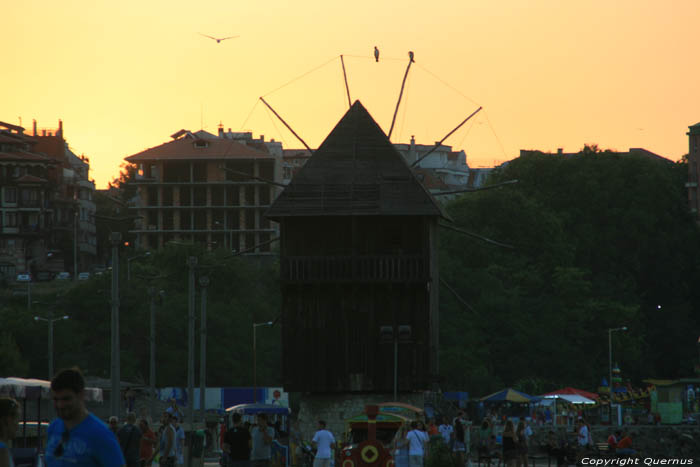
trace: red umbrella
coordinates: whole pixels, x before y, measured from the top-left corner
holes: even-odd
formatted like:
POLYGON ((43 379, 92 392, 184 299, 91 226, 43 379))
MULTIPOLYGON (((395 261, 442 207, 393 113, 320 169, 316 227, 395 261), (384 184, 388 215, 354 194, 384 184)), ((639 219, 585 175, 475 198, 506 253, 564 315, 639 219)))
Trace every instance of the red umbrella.
POLYGON ((597 400, 599 397, 599 395, 594 393, 570 387, 566 387, 543 395, 545 396, 554 395, 560 395, 565 394, 563 395, 569 394, 578 395, 592 399, 597 400))

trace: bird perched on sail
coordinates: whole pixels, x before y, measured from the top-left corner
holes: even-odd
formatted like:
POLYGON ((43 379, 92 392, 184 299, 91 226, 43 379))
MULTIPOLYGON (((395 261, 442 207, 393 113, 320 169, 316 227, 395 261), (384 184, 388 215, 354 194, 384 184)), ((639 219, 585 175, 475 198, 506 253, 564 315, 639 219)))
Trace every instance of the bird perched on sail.
POLYGON ((220 38, 213 37, 205 34, 199 33, 199 34, 203 36, 214 40, 218 43, 219 43, 224 40, 235 38, 236 38, 240 37, 238 36, 239 35, 220 38))
POLYGON ((413 51, 409 51, 408 53, 410 60, 410 62, 414 63, 415 62, 414 57, 414 53, 413 51))
POLYGON ((374 49, 374 53, 375 61, 378 62, 379 58, 379 51, 377 47, 375 45, 374 49))

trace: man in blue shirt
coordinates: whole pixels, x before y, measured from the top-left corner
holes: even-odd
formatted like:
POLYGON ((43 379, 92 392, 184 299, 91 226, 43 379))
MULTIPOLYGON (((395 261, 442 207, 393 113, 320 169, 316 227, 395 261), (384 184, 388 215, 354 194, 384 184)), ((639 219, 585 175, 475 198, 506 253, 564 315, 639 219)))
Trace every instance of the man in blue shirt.
POLYGON ((62 370, 51 380, 51 388, 53 395, 54 407, 58 416, 49 426, 45 459, 48 467, 125 467, 125 461, 116 438, 106 425, 86 409, 84 398, 85 383, 81 371, 76 367, 62 370))

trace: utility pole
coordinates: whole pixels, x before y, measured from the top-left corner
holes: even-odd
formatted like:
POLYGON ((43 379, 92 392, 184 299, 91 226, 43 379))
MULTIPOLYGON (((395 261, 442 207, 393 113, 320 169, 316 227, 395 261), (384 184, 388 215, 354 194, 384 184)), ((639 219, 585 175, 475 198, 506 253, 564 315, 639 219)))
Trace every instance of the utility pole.
POLYGON ((121 400, 120 385, 120 353, 119 330, 119 248, 121 241, 121 233, 117 232, 112 232, 110 238, 112 245, 112 277, 111 300, 111 397, 110 402, 111 415, 120 417, 120 404, 121 400))
POLYGON ((156 389, 155 388, 156 383, 155 379, 156 375, 155 360, 156 345, 155 332, 155 318, 156 305, 155 301, 156 295, 156 291, 154 286, 150 286, 148 289, 148 293, 150 297, 150 337, 149 341, 150 347, 149 381, 151 397, 151 416, 153 416, 155 408, 156 389))
POLYGON ((206 371, 206 349, 207 327, 206 321, 207 305, 207 288, 210 282, 208 276, 201 276, 199 279, 201 290, 201 311, 200 334, 200 374, 199 378, 200 388, 200 417, 201 421, 205 421, 205 411, 206 371))
MULTIPOLYGON (((194 357, 195 335, 195 270, 198 263, 198 258, 194 256, 190 256, 187 261, 187 265, 189 269, 188 292, 188 365, 187 377, 188 389, 188 398, 187 417, 190 424, 190 431, 194 432, 194 412, 193 407, 194 403, 193 399, 194 393, 194 357)), ((188 455, 188 466, 191 465, 191 457, 188 455)))
POLYGON ((74 224, 73 247, 73 259, 74 271, 73 280, 77 282, 79 272, 78 271, 78 238, 78 214, 79 206, 76 201, 76 205, 74 213, 74 224))

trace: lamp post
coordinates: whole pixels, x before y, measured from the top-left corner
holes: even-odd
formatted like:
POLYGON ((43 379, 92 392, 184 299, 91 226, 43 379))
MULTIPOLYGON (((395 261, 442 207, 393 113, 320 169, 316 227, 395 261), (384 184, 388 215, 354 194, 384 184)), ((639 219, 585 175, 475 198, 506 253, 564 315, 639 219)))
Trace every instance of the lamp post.
POLYGON ((393 400, 398 402, 398 345, 400 340, 403 343, 408 342, 411 337, 411 325, 399 325, 396 330, 394 326, 380 326, 380 338, 385 342, 389 342, 393 340, 394 353, 393 366, 393 400))
POLYGON ((205 411, 206 371, 206 348, 207 326, 206 324, 207 290, 210 281, 208 276, 202 276, 199 278, 199 282, 201 289, 201 312, 200 335, 200 408, 200 417, 203 422, 205 419, 205 411))
POLYGON ((112 273, 111 296, 111 392, 110 407, 112 415, 119 416, 121 399, 120 388, 120 357, 119 324, 119 309, 120 305, 119 298, 119 247, 121 243, 121 232, 112 232, 110 238, 112 246, 112 273))
POLYGON ((610 423, 612 426, 612 397, 613 393, 612 378, 612 333, 617 331, 621 331, 625 332, 629 329, 625 326, 615 328, 609 328, 608 331, 609 357, 609 382, 608 380, 610 394, 609 395, 610 399, 609 408, 610 423))
POLYGON ((44 321, 48 323, 48 379, 50 382, 53 377, 54 373, 53 362, 53 328, 54 322, 69 319, 69 315, 65 315, 57 318, 48 317, 50 318, 43 318, 38 316, 34 316, 34 321, 44 321))
POLYGON ((143 254, 134 256, 130 258, 127 258, 127 282, 130 282, 130 265, 132 260, 135 260, 140 258, 149 257, 151 253, 148 251, 143 254))
POLYGON ((257 327, 264 326, 273 326, 272 320, 267 322, 259 323, 253 323, 253 380, 254 384, 253 389, 253 403, 257 403, 257 379, 256 356, 256 331, 257 327))

